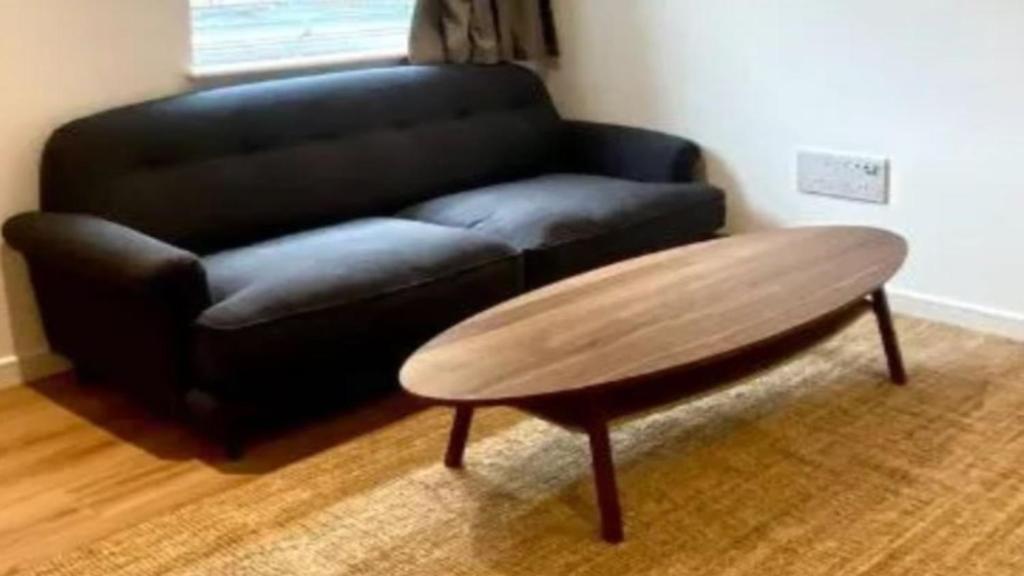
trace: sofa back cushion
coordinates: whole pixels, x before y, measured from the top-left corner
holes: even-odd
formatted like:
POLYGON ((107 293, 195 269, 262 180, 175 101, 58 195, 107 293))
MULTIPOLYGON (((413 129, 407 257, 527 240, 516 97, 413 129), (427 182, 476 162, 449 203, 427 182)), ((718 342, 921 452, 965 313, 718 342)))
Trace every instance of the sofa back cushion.
POLYGON ((84 212, 107 218, 184 248, 203 253, 337 221, 394 212, 411 203, 466 188, 539 173, 550 163, 560 121, 541 81, 529 70, 510 65, 489 67, 463 66, 403 67, 274 81, 194 93, 130 106, 72 122, 57 131, 47 145, 42 168, 42 209, 51 211, 84 212))

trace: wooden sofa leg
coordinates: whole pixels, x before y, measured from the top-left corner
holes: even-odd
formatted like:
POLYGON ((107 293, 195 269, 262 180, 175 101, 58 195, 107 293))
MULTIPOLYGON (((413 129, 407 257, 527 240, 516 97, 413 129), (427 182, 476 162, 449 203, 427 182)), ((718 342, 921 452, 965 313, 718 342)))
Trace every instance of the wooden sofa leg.
POLYGON ((241 461, 245 455, 245 442, 242 434, 236 431, 232 432, 226 431, 222 439, 222 444, 224 452, 224 456, 230 461, 235 462, 241 461))
POLYGON ((217 442, 222 449, 225 457, 231 461, 239 461, 245 456, 245 435, 241 424, 230 409, 224 406, 215 398, 209 394, 200 390, 193 389, 187 394, 186 399, 190 420, 203 434, 217 442))

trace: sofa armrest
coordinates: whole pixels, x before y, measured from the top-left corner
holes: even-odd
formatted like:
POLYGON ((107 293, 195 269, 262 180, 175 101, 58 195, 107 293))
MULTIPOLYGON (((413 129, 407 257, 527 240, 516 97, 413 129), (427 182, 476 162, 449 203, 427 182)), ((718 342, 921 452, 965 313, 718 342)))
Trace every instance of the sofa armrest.
POLYGON ((184 395, 192 380, 191 353, 192 324, 199 313, 209 305, 210 297, 204 268, 197 256, 121 225, 84 214, 36 213, 18 215, 5 223, 2 233, 10 245, 25 255, 46 333, 53 348, 71 359, 81 378, 100 380, 129 392, 160 413, 177 414, 183 409, 184 395))
POLYGON ((597 174, 647 182, 686 182, 696 180, 701 157, 701 150, 695 143, 683 138, 644 129, 579 121, 566 121, 565 125, 564 156, 564 168, 570 171, 597 174))
POLYGON ((194 315, 209 305, 210 298, 204 268, 196 255, 116 223, 92 216, 79 214, 32 212, 16 216, 7 221, 3 228, 3 236, 11 246, 23 253, 31 265, 65 273, 70 278, 113 291, 125 291, 162 297, 179 312, 194 315))

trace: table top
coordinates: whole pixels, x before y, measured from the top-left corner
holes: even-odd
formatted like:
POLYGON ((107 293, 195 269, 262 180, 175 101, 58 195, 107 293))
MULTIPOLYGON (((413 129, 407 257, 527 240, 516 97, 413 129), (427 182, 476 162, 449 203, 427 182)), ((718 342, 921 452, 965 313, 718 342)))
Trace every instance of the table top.
POLYGON ((606 387, 632 385, 720 360, 796 332, 848 307, 882 287, 899 269, 907 256, 907 243, 899 236, 882 230, 860 227, 809 227, 748 234, 683 247, 629 260, 569 279, 513 299, 457 325, 426 344, 403 367, 400 378, 404 388, 413 395, 450 405, 507 404, 561 395, 593 392, 606 387))

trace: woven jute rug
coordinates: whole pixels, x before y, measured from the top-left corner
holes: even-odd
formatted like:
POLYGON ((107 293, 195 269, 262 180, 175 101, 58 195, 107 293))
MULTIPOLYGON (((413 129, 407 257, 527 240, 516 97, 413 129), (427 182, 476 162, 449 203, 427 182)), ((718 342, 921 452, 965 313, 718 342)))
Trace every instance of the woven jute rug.
POLYGON ((440 410, 423 412, 218 495, 50 561, 31 573, 80 576, 175 575, 297 575, 372 574, 401 575, 676 574, 699 575, 995 575, 1024 573, 1024 349, 1020 344, 918 321, 899 320, 913 384, 903 389, 888 384, 874 326, 868 318, 809 353, 728 390, 626 423, 613 434, 628 537, 625 544, 612 547, 599 541, 585 439, 505 410, 483 411, 468 452, 466 471, 453 473, 439 464, 450 414, 440 410))

